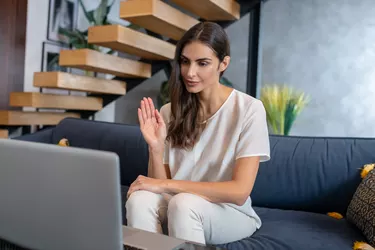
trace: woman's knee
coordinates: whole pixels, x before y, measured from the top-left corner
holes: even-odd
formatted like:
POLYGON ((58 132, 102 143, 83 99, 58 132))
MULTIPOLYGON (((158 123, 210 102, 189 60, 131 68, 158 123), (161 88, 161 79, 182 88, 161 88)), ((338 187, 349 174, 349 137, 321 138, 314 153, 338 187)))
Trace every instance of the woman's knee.
POLYGON ((160 203, 160 199, 161 199, 160 195, 148 191, 142 190, 137 191, 133 192, 127 200, 125 205, 126 207, 127 212, 136 211, 138 211, 144 209, 148 209, 151 207, 156 207, 160 203))
POLYGON ((207 201, 201 197, 193 194, 187 193, 180 193, 176 195, 169 201, 168 208, 168 216, 172 215, 173 216, 180 215, 185 216, 190 213, 199 214, 204 211, 203 210, 205 203, 209 201, 207 201))

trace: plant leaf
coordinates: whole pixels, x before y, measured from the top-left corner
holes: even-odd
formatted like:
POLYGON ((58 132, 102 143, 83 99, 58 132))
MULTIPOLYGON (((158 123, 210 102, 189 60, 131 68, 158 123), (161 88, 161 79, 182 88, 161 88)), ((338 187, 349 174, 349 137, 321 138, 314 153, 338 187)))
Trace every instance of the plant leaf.
POLYGON ((83 48, 87 47, 87 40, 86 38, 80 31, 76 30, 74 31, 73 31, 78 39, 76 43, 72 44, 74 47, 79 48, 83 48))
POLYGON ((74 35, 73 31, 70 30, 65 28, 59 27, 59 31, 58 29, 59 34, 61 34, 68 37, 68 38, 75 37, 75 33, 74 35))
POLYGON ((221 77, 220 79, 220 83, 224 85, 229 87, 233 87, 233 84, 230 82, 232 81, 230 81, 225 77, 221 77))
POLYGON ((265 108, 266 112, 267 121, 272 129, 273 133, 283 135, 288 135, 294 122, 299 114, 309 101, 309 97, 302 93, 297 93, 293 88, 282 85, 267 85, 261 89, 261 96, 260 98, 265 108))
POLYGON ((94 12, 94 15, 95 25, 103 25, 103 22, 108 13, 107 10, 108 0, 102 0, 98 7, 94 12))
POLYGON ((88 12, 85 7, 82 1, 83 0, 78 0, 80 5, 81 5, 81 6, 86 17, 90 24, 94 24, 95 22, 94 18, 93 11, 88 12))
POLYGON ((113 5, 115 2, 115 0, 113 0, 111 4, 108 6, 107 5, 106 13, 106 17, 107 17, 110 11, 113 6, 113 5))
POLYGON ((73 47, 78 48, 83 48, 87 47, 87 40, 85 35, 83 34, 85 33, 78 30, 77 29, 72 31, 67 29, 61 28, 59 29, 59 33, 60 33, 68 37, 69 38, 69 42, 73 47))
POLYGON ((103 20, 102 26, 103 25, 109 25, 112 23, 108 21, 108 16, 111 9, 115 1, 113 0, 111 4, 108 6, 107 6, 106 10, 106 14, 103 20))
POLYGON ((138 25, 131 23, 127 26, 125 27, 135 30, 139 30, 143 27, 138 26, 138 25))
POLYGON ((285 120, 284 131, 284 135, 289 135, 290 129, 291 131, 292 124, 293 124, 295 120, 297 115, 295 111, 295 100, 289 100, 289 103, 288 101, 287 106, 285 112, 285 120))
POLYGON ((74 47, 76 47, 76 45, 81 43, 81 42, 80 38, 76 37, 72 37, 70 40, 70 44, 74 47))
POLYGON ((89 36, 88 35, 88 30, 84 30, 86 31, 80 31, 81 34, 85 37, 89 36))
POLYGON ((94 50, 97 50, 95 45, 93 44, 87 44, 87 48, 94 50))
POLYGON ((108 54, 113 54, 117 51, 111 49, 111 50, 106 53, 108 54))
POLYGON ((69 38, 69 43, 75 46, 75 44, 80 43, 84 43, 85 41, 84 37, 81 36, 77 31, 73 31, 63 28, 59 28, 59 34, 61 34, 69 38))
POLYGON ((103 25, 111 25, 112 23, 107 20, 107 16, 103 22, 103 25))
POLYGON ((164 81, 163 81, 160 87, 160 91, 158 95, 158 104, 159 108, 165 104, 169 102, 170 102, 169 93, 169 84, 168 80, 164 81))

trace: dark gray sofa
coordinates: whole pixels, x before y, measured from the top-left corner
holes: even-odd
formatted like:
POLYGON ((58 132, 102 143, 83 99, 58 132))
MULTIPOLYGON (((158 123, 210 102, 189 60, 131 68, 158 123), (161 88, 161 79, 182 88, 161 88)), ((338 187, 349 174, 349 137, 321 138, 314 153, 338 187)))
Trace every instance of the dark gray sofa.
MULTIPOLYGON (((347 207, 360 181, 360 169, 365 163, 375 162, 375 139, 369 138, 330 138, 279 136, 270 135, 271 149, 271 160, 261 164, 258 176, 251 196, 255 208, 263 222, 263 226, 251 237, 227 244, 221 246, 230 249, 240 250, 257 249, 277 250, 286 249, 313 249, 348 250, 352 249, 354 241, 364 241, 364 235, 344 219, 338 220, 327 216, 326 212, 339 212, 345 215, 347 207)), ((73 147, 89 148, 115 152, 119 155, 121 166, 121 181, 123 193, 123 204, 125 204, 127 187, 139 174, 147 175, 148 150, 138 126, 91 121, 71 118, 67 118, 55 127, 29 135, 19 137, 13 139, 57 144, 61 138, 67 138, 73 147)), ((126 224, 124 208, 122 223, 126 224)))

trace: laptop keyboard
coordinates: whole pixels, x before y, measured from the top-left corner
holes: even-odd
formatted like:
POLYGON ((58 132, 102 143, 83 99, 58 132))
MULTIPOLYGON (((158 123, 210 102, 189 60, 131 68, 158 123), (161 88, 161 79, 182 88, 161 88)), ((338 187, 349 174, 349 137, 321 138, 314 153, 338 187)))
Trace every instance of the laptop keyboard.
POLYGON ((123 249, 126 250, 146 250, 144 248, 140 248, 132 246, 125 244, 123 244, 123 249))

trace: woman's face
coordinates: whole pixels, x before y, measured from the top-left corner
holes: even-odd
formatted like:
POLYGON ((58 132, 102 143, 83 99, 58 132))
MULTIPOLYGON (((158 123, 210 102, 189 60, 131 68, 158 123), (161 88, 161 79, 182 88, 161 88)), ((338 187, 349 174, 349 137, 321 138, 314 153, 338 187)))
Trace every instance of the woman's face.
POLYGON ((182 78, 187 90, 192 93, 196 93, 200 92, 205 89, 219 83, 220 72, 226 69, 229 62, 229 57, 226 57, 221 64, 212 49, 206 45, 200 42, 195 41, 186 45, 183 49, 180 60, 181 74, 182 78))

